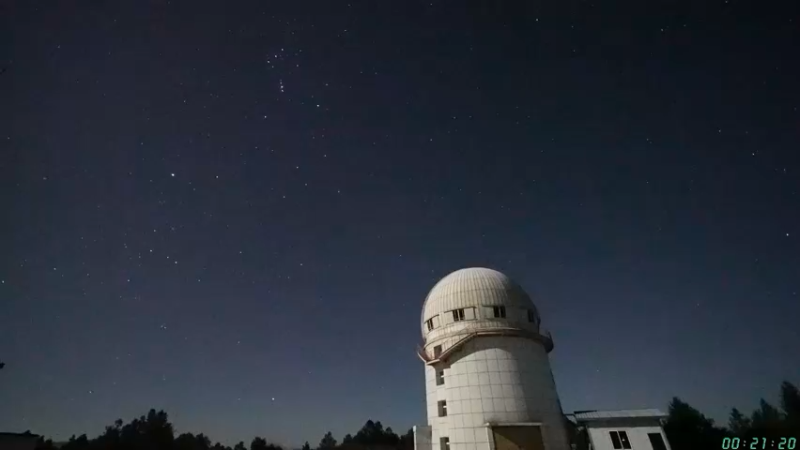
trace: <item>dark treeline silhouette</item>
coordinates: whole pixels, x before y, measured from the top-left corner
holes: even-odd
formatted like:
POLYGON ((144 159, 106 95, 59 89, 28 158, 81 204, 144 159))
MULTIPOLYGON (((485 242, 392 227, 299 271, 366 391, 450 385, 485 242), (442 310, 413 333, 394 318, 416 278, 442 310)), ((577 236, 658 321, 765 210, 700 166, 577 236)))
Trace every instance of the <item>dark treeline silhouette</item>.
MULTIPOLYGON (((36 450, 114 450, 283 450, 279 445, 273 444, 261 437, 254 437, 248 445, 241 441, 232 447, 216 443, 212 445, 210 439, 203 434, 184 433, 177 436, 166 412, 151 409, 147 415, 136 418, 124 425, 121 419, 116 420, 113 425, 106 426, 105 431, 94 439, 90 439, 84 434, 77 437, 73 435, 67 442, 57 446, 51 439, 41 438, 36 450)), ((384 428, 381 422, 369 420, 354 436, 347 434, 341 443, 337 443, 331 432, 326 432, 315 449, 320 450, 413 450, 413 430, 409 429, 407 433, 399 436, 389 427, 384 428)), ((311 450, 311 445, 307 442, 302 446, 302 450, 311 450)))
MULTIPOLYGON (((669 415, 664 427, 673 450, 719 449, 724 437, 780 439, 791 436, 800 438, 800 392, 796 386, 785 381, 780 388, 780 408, 776 408, 763 399, 757 409, 747 417, 736 408, 732 409, 727 427, 714 425, 714 421, 677 397, 673 398, 669 406, 669 415)), ((176 436, 166 412, 151 410, 147 415, 137 418, 126 424, 121 420, 117 420, 95 439, 90 439, 84 434, 77 437, 73 436, 67 442, 60 446, 60 450, 283 450, 280 446, 267 442, 264 438, 256 437, 248 445, 241 441, 232 448, 218 443, 212 445, 210 439, 202 434, 184 433, 176 436)), ((384 428, 381 422, 368 420, 355 435, 347 434, 339 443, 329 431, 321 439, 315 450, 413 450, 413 432, 410 428, 404 435, 398 435, 389 427, 384 428)), ((50 440, 41 439, 36 450, 55 450, 57 446, 50 440)), ((311 445, 306 441, 301 450, 312 450, 311 445)), ((585 447, 576 442, 578 448, 585 447)), ((570 433, 574 439, 577 435, 570 433)))
POLYGON ((714 421, 677 397, 673 398, 669 406, 669 415, 664 428, 673 450, 711 449, 720 448, 723 438, 728 437, 755 438, 753 437, 772 439, 779 441, 781 437, 800 437, 800 393, 795 385, 784 380, 780 389, 780 410, 761 398, 759 407, 748 416, 743 415, 736 407, 731 410, 727 427, 715 425, 714 421))

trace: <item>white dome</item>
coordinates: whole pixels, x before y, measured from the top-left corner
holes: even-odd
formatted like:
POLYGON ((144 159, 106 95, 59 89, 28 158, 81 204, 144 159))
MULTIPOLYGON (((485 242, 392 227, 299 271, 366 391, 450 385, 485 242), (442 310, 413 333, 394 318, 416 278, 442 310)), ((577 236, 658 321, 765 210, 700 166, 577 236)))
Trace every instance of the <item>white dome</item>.
POLYGON ((446 309, 451 309, 450 301, 457 300, 465 306, 496 305, 516 306, 529 308, 534 306, 532 301, 526 292, 515 282, 501 272, 489 268, 476 267, 461 269, 451 273, 437 282, 426 297, 423 307, 423 320, 442 311, 441 305, 447 302, 446 309))
POLYGON ((456 308, 484 306, 502 306, 534 310, 538 321, 538 313, 534 304, 522 287, 501 272, 487 268, 476 267, 460 269, 442 278, 431 290, 425 300, 422 311, 422 323, 434 316, 456 308))

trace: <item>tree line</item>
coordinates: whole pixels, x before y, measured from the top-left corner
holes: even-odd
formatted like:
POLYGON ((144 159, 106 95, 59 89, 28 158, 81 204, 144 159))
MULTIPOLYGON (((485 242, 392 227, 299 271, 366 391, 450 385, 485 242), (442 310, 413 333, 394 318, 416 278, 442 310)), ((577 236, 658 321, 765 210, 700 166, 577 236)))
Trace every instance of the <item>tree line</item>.
MULTIPOLYGON (((761 399, 757 409, 747 416, 734 407, 731 411, 727 426, 719 426, 699 411, 677 397, 670 402, 664 429, 673 450, 719 449, 724 437, 781 439, 789 436, 800 437, 800 392, 797 387, 785 380, 780 387, 780 409, 761 399)), ((73 436, 65 443, 57 445, 50 440, 40 439, 37 450, 161 450, 285 450, 261 437, 254 437, 248 445, 241 441, 232 447, 217 443, 212 444, 210 439, 203 434, 184 433, 177 436, 166 412, 151 409, 147 415, 136 418, 126 424, 120 419, 105 428, 104 432, 91 440, 84 434, 77 437, 73 436)), ((380 421, 368 420, 355 435, 347 434, 339 443, 329 431, 322 437, 314 450, 414 450, 413 430, 409 429, 405 434, 398 435, 389 427, 384 428, 380 421)), ((576 435, 572 435, 578 448, 585 447, 586 440, 576 435)), ((306 441, 301 450, 312 450, 311 445, 306 441)))
POLYGON ((758 407, 750 415, 746 415, 736 408, 731 409, 727 426, 719 426, 699 411, 677 397, 673 398, 669 406, 669 415, 664 426, 664 430, 673 450, 712 449, 719 449, 724 437, 780 439, 782 437, 800 437, 800 392, 797 387, 785 380, 780 387, 780 408, 775 407, 762 398, 758 407))
MULTIPOLYGON (((242 440, 232 447, 217 443, 212 444, 210 439, 204 434, 183 433, 176 436, 173 425, 169 422, 167 412, 151 409, 148 414, 134 419, 125 425, 121 419, 116 420, 113 425, 106 426, 104 432, 91 440, 85 434, 70 437, 66 443, 56 444, 50 439, 40 438, 36 450, 196 450, 284 450, 281 446, 269 442, 263 437, 255 437, 247 444, 242 440)), ((340 444, 329 431, 321 439, 315 450, 363 450, 368 449, 391 450, 413 450, 413 430, 409 429, 404 435, 398 435, 389 427, 384 428, 380 421, 368 420, 355 435, 347 434, 340 444)), ((312 450, 311 445, 307 442, 302 446, 302 450, 312 450)))

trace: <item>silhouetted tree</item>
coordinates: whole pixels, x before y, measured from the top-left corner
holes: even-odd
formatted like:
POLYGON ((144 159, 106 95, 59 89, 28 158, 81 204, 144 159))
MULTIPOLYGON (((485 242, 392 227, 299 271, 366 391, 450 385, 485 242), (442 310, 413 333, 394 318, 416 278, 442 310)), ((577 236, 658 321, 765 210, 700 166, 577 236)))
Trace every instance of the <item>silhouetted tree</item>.
POLYGON ((255 437, 251 442, 250 446, 250 450, 266 450, 267 448, 267 441, 263 438, 259 437, 255 437))
POLYGON ((729 430, 735 435, 741 437, 749 437, 752 427, 752 423, 750 419, 742 414, 737 408, 733 408, 730 414, 728 426, 729 430))
POLYGON ((780 394, 781 398, 781 405, 784 415, 786 431, 794 436, 800 435, 800 390, 794 385, 788 381, 784 381, 781 386, 781 390, 780 394))
POLYGON ((60 448, 63 450, 89 450, 89 442, 87 437, 84 433, 76 438, 73 434, 67 442, 60 448))
POLYGON ((121 419, 117 419, 113 425, 105 427, 104 433, 97 437, 92 444, 92 448, 99 450, 115 450, 122 447, 121 437, 121 433, 123 422, 121 419))
POLYGON ((359 446, 354 440, 351 434, 347 433, 344 437, 341 443, 338 447, 339 450, 358 450, 359 446))
POLYGON ((404 435, 400 436, 399 441, 398 448, 401 450, 414 450, 414 433, 413 428, 410 428, 404 435))
POLYGON ((674 396, 669 406, 669 415, 664 428, 673 450, 686 450, 718 448, 726 434, 726 430, 715 426, 712 420, 706 417, 697 410, 674 396))
POLYGON ((281 447, 271 443, 269 443, 263 438, 259 437, 255 437, 252 441, 250 446, 250 450, 281 450, 281 447))
MULTIPOLYGON (((731 411, 727 429, 716 426, 713 421, 677 397, 673 398, 669 406, 669 416, 665 424, 665 430, 673 450, 693 450, 720 447, 723 437, 733 435, 744 437, 761 436, 771 438, 790 435, 800 438, 800 392, 796 386, 785 380, 780 387, 780 410, 762 399, 758 407, 749 417, 734 407, 731 411)), ((242 440, 232 448, 218 443, 212 446, 208 437, 202 434, 183 433, 176 437, 166 412, 151 409, 148 414, 135 418, 128 423, 118 419, 94 439, 88 439, 86 435, 73 436, 58 449, 51 440, 40 438, 35 450, 283 450, 278 446, 257 435, 252 440, 248 449, 242 440)), ((389 427, 385 428, 380 421, 367 420, 357 433, 345 435, 340 446, 329 430, 324 436, 316 449, 323 450, 414 450, 414 438, 413 427, 400 437, 389 427)), ((588 441, 585 437, 574 433, 572 442, 579 446, 581 439, 588 441)), ((305 442, 301 450, 311 450, 309 443, 305 442)))
POLYGON ((37 440, 36 450, 56 450, 56 448, 52 440, 50 439, 45 439, 41 437, 37 440))
POLYGON ((175 450, 210 450, 211 446, 210 439, 201 433, 195 436, 191 433, 183 433, 175 439, 174 446, 175 450))
POLYGON ((759 408, 753 412, 751 420, 752 424, 752 430, 753 434, 770 438, 780 438, 784 428, 783 417, 779 410, 770 404, 765 400, 761 398, 759 408))
POLYGON ((333 438, 332 434, 329 430, 321 440, 318 447, 319 450, 333 449, 337 446, 337 442, 335 438, 333 438))

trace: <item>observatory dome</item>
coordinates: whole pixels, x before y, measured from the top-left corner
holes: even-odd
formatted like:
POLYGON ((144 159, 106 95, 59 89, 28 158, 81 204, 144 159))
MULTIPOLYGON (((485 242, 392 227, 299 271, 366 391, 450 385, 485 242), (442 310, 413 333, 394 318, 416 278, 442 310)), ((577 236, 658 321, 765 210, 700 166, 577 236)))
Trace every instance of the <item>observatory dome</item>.
POLYGON ((502 273, 492 269, 479 267, 458 270, 442 278, 431 290, 424 301, 421 320, 423 341, 416 352, 425 365, 428 430, 417 430, 415 435, 425 432, 422 441, 431 447, 415 446, 419 450, 512 450, 527 449, 570 450, 560 402, 547 355, 553 350, 552 335, 541 327, 539 314, 531 299, 521 286, 502 273))
POLYGON ((422 310, 422 323, 432 317, 457 308, 500 305, 513 308, 533 309, 538 323, 538 313, 531 299, 521 286, 501 272, 489 268, 476 267, 461 269, 451 273, 443 278, 431 289, 424 302, 422 310))

